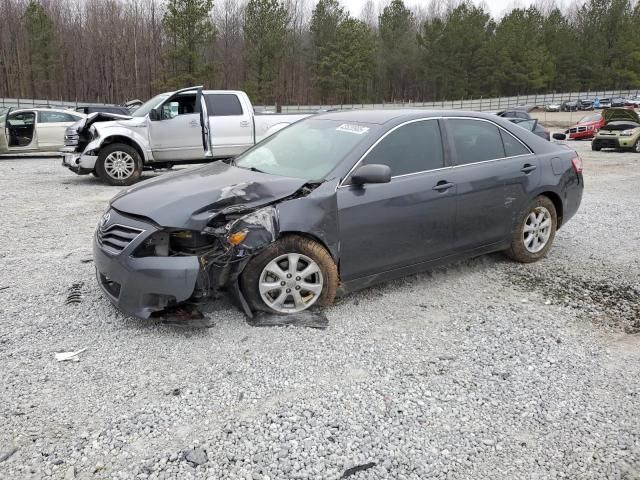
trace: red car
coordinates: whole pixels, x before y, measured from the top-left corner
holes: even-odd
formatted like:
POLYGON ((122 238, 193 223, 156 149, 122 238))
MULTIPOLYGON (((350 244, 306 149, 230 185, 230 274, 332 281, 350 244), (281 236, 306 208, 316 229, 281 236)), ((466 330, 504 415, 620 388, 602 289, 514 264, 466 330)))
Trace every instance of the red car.
POLYGON ((596 132, 605 124, 603 116, 599 113, 595 113, 586 116, 579 120, 576 125, 573 126, 566 131, 570 139, 575 140, 585 139, 594 137, 596 132))

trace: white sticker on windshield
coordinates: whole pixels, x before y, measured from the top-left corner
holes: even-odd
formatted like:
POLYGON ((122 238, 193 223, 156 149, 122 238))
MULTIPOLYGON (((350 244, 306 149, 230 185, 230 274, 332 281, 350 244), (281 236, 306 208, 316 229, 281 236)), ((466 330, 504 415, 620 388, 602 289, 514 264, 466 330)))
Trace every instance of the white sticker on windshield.
POLYGON ((364 127, 359 125, 347 124, 343 124, 336 128, 337 132, 338 131, 357 134, 360 135, 365 134, 370 130, 368 127, 364 127))

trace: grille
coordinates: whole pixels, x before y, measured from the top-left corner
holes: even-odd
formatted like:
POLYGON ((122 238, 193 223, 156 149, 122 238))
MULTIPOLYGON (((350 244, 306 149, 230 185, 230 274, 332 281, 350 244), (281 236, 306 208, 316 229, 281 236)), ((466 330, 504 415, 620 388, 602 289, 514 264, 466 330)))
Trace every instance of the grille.
POLYGON ((597 145, 602 147, 605 148, 618 148, 618 141, 614 139, 609 139, 601 138, 599 139, 598 140, 597 145))
POLYGON ((79 135, 77 134, 67 134, 69 135, 65 135, 64 142, 66 147, 67 146, 77 146, 79 143, 79 135))
POLYGON ((101 248, 115 252, 122 252, 143 230, 115 224, 105 228, 99 227, 96 234, 98 243, 101 248))

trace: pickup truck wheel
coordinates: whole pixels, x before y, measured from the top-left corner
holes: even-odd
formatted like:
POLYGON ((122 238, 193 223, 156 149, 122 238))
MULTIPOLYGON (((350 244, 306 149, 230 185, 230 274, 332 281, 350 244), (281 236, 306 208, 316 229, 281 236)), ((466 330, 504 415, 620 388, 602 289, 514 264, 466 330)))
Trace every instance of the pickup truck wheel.
POLYGON ((519 220, 513 233, 510 247, 506 252, 507 256, 516 261, 523 263, 531 263, 537 261, 546 256, 552 245, 555 235, 557 227, 557 215, 555 207, 552 201, 547 196, 537 196, 520 216, 519 220))
POLYGON ((279 314, 290 314, 302 312, 314 305, 330 305, 334 300, 338 284, 338 272, 337 267, 328 251, 318 242, 299 236, 287 236, 278 240, 256 256, 247 264, 240 278, 241 287, 246 299, 253 310, 279 314))
POLYGON ((132 147, 126 144, 114 143, 107 146, 100 151, 96 165, 96 170, 99 177, 111 185, 118 186, 126 186, 131 185, 139 180, 142 172, 142 161, 137 151, 132 147))

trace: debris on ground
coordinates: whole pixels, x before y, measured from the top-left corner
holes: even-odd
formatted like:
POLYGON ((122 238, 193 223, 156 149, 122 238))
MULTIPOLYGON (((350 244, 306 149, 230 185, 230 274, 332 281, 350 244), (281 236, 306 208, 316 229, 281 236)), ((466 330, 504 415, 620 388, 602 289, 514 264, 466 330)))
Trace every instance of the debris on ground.
POLYGON ((324 329, 328 328, 328 320, 325 314, 321 312, 305 311, 286 315, 273 314, 262 312, 258 313, 252 318, 247 320, 250 325, 256 327, 291 326, 324 329))
POLYGON ((355 474, 359 472, 367 470, 376 466, 376 462, 372 462, 368 463, 352 467, 346 470, 343 474, 341 478, 346 478, 355 474))
POLYGON ((74 352, 63 352, 55 353, 55 359, 60 362, 61 361, 75 361, 75 362, 79 361, 78 355, 86 350, 87 349, 86 347, 74 352))

